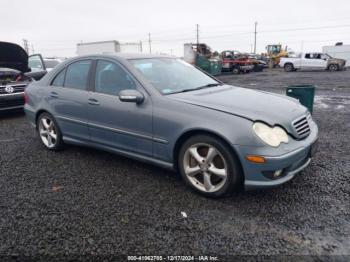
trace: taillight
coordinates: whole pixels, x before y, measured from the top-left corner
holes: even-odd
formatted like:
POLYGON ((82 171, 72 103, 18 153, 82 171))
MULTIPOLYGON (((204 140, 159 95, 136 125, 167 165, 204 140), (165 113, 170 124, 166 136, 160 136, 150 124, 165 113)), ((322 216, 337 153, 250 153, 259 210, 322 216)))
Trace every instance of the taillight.
POLYGON ((29 98, 27 93, 25 89, 24 92, 24 103, 27 104, 29 102, 29 98))

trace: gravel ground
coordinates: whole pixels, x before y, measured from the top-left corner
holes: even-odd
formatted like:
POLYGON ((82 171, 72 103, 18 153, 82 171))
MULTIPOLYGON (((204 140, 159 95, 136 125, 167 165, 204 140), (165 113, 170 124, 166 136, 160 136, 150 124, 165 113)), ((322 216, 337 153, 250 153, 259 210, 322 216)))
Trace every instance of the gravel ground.
POLYGON ((21 113, 0 115, 0 255, 4 258, 40 258, 44 260, 76 258, 87 259, 113 256, 117 261, 127 259, 116 255, 220 255, 222 260, 232 260, 228 255, 315 255, 324 260, 331 258, 345 261, 350 258, 350 139, 350 72, 305 72, 285 73, 278 70, 234 76, 226 75, 219 77, 225 82, 238 85, 282 93, 285 85, 307 83, 317 84, 314 117, 320 127, 319 151, 311 165, 291 182, 275 189, 264 191, 242 192, 228 198, 216 200, 208 199, 194 193, 172 172, 97 150, 71 146, 58 153, 46 151, 41 145, 34 131, 21 113), (335 255, 349 255, 348 257, 340 257, 335 255), (187 218, 180 213, 185 211, 187 218))

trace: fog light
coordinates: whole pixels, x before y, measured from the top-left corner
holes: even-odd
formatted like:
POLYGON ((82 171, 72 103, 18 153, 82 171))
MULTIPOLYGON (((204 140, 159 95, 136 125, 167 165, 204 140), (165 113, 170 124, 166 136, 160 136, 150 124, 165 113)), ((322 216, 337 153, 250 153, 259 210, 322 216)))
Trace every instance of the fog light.
POLYGON ((262 173, 266 178, 270 179, 274 180, 272 179, 277 179, 282 177, 287 173, 283 171, 285 170, 283 169, 279 170, 271 171, 264 170, 266 171, 262 171, 262 173))
POLYGON ((279 177, 282 173, 283 170, 282 169, 280 170, 276 170, 273 175, 274 179, 275 178, 279 177))

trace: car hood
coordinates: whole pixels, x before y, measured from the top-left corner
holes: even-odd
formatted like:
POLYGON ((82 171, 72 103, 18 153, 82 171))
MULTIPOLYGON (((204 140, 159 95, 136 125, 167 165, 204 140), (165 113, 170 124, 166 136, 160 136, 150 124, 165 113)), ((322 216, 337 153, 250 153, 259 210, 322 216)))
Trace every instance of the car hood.
POLYGON ((169 96, 169 97, 178 101, 219 111, 242 117, 254 121, 262 121, 267 123, 272 126, 275 125, 281 125, 291 132, 292 132, 291 122, 307 113, 307 109, 303 106, 295 99, 286 96, 260 91, 253 90, 245 88, 224 85, 222 86, 215 87, 194 91, 174 94, 169 96))
POLYGON ((12 43, 4 42, 0 42, 0 68, 9 68, 14 69, 20 71, 24 73, 31 71, 28 67, 28 55, 22 47, 16 44, 12 43))

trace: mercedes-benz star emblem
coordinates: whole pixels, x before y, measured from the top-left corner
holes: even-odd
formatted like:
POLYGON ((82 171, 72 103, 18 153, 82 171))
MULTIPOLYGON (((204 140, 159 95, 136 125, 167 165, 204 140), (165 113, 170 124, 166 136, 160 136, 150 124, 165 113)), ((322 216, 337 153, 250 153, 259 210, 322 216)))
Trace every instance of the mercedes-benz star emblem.
POLYGON ((13 93, 14 92, 14 88, 11 86, 6 86, 5 89, 6 92, 9 93, 13 93))

